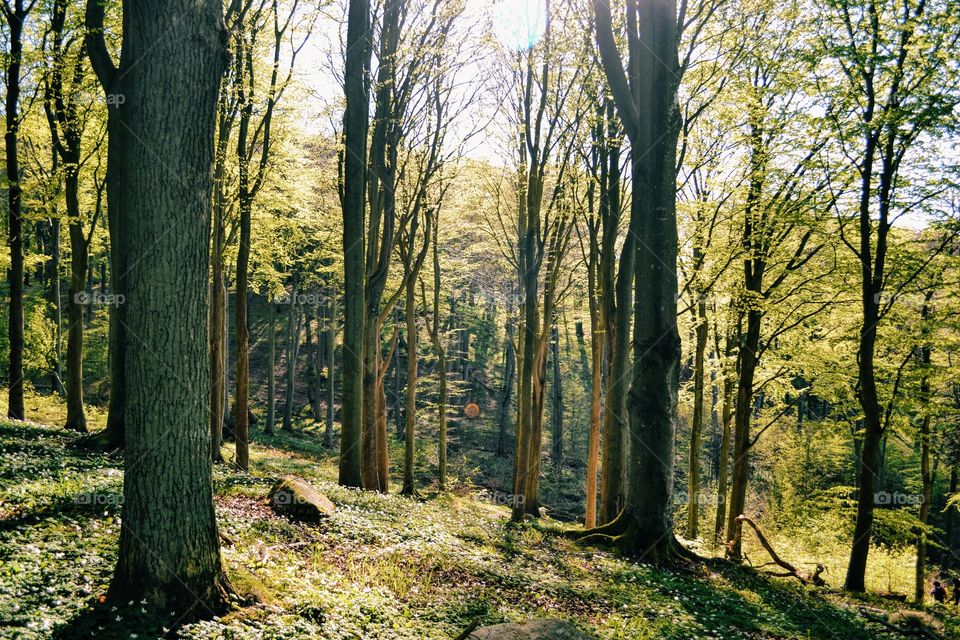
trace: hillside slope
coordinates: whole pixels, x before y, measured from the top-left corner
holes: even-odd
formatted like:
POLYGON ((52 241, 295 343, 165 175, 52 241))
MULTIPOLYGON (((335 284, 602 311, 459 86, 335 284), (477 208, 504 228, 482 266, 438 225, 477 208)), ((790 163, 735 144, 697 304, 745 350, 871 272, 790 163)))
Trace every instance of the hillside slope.
MULTIPOLYGON (((862 606, 877 613, 897 606, 878 599, 856 600, 828 589, 815 590, 712 559, 670 573, 618 558, 601 549, 579 546, 562 534, 565 525, 552 521, 518 527, 507 524, 508 512, 477 488, 415 499, 347 490, 335 485, 335 460, 324 453, 312 431, 257 441, 250 476, 217 468, 216 501, 228 571, 239 594, 236 610, 221 618, 176 629, 179 636, 205 638, 451 639, 476 619, 485 624, 536 617, 567 617, 603 639, 771 638, 858 639, 897 637, 862 616, 862 606), (305 476, 337 504, 337 515, 318 525, 301 525, 275 515, 264 498, 273 480, 287 472, 305 476)), ((0 423, 0 637, 29 639, 53 637, 150 638, 163 636, 177 621, 145 619, 136 602, 120 608, 101 603, 115 559, 122 488, 121 458, 75 451, 64 431, 31 423, 0 423)), ((944 607, 929 608, 943 638, 960 637, 960 620, 944 607)))

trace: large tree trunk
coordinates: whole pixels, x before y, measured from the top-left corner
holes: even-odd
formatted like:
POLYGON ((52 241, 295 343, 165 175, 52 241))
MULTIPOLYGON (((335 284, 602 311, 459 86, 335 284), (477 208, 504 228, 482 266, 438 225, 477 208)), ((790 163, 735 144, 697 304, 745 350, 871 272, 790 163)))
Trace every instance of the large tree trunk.
POLYGON ((127 428, 123 514, 118 560, 108 597, 117 602, 140 601, 155 612, 173 612, 188 620, 224 611, 227 583, 220 556, 212 493, 210 438, 206 418, 209 407, 209 372, 207 324, 209 320, 208 249, 211 215, 213 140, 218 84, 226 56, 220 3, 209 0, 155 0, 125 3, 124 18, 122 87, 131 111, 125 119, 132 140, 149 142, 150 147, 127 154, 118 205, 131 212, 127 231, 131 246, 139 252, 127 275, 126 321, 143 348, 127 351, 126 370, 129 380, 125 421, 127 428), (179 176, 180 183, 171 184, 170 175, 179 176))
MULTIPOLYGON (((676 263, 678 252, 676 218, 675 168, 676 146, 679 129, 675 102, 679 73, 676 32, 676 1, 660 0, 638 3, 629 2, 628 23, 630 46, 629 81, 613 38, 610 7, 601 0, 595 0, 596 32, 604 70, 631 145, 632 182, 631 235, 637 235, 632 377, 628 399, 630 453, 626 502, 623 512, 611 526, 620 549, 653 562, 670 562, 678 551, 672 528, 672 504, 675 427, 679 381, 680 342, 676 324, 676 263)), ((618 324, 617 333, 625 334, 625 328, 618 324)))
POLYGON ((344 81, 346 104, 343 132, 344 139, 342 201, 344 265, 344 316, 342 401, 339 483, 346 486, 361 487, 361 428, 363 423, 364 331, 366 266, 364 221, 366 181, 367 138, 369 105, 367 85, 364 76, 369 44, 369 0, 349 0, 344 81))
POLYGON ((18 141, 21 119, 19 108, 21 63, 23 54, 22 32, 29 8, 25 9, 22 0, 16 0, 12 9, 5 11, 8 27, 9 52, 7 57, 5 111, 5 152, 8 199, 8 242, 10 253, 10 266, 7 274, 9 286, 8 338, 9 342, 9 366, 7 380, 9 387, 8 418, 24 420, 23 375, 24 321, 23 299, 24 277, 23 244, 23 229, 21 213, 22 192, 18 150, 18 141))

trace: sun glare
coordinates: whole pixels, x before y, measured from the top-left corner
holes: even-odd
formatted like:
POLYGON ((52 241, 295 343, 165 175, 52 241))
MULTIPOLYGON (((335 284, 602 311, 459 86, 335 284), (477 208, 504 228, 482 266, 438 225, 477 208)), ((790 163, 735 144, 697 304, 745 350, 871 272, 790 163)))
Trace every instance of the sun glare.
POLYGON ((542 36, 546 27, 546 10, 544 0, 498 0, 493 7, 493 32, 498 41, 503 45, 512 49, 526 49, 536 44, 542 36))

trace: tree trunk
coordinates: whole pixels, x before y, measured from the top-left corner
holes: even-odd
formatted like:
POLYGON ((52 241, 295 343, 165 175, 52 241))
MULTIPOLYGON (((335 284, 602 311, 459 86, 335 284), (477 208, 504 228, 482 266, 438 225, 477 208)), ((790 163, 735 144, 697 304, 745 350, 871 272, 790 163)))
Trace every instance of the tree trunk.
POLYGON ((551 335, 552 367, 553 384, 552 389, 552 447, 551 452, 552 462, 555 466, 562 464, 564 455, 563 428, 563 402, 561 369, 559 361, 559 336, 557 324, 553 324, 551 335))
POLYGON ((694 403, 691 430, 688 473, 687 538, 692 540, 698 537, 700 478, 700 455, 704 418, 705 357, 708 335, 706 301, 702 292, 698 291, 695 316, 696 325, 695 332, 694 379, 694 403))
POLYGON ((405 293, 405 315, 407 339, 407 371, 405 409, 404 438, 405 447, 404 458, 404 478, 401 493, 411 495, 416 494, 414 471, 416 434, 416 402, 417 396, 416 389, 418 373, 417 362, 417 339, 415 285, 414 279, 410 279, 405 293))
POLYGON ((79 216, 78 187, 78 176, 69 170, 66 179, 68 214, 72 216, 69 228, 71 247, 71 282, 69 291, 67 365, 67 411, 66 428, 83 433, 88 431, 83 402, 83 355, 84 305, 92 302, 84 287, 88 268, 88 245, 79 216))
POLYGON ((224 234, 221 201, 214 203, 214 219, 211 255, 212 267, 212 299, 210 319, 210 351, 211 383, 210 394, 211 410, 210 417, 211 453, 213 462, 222 462, 221 447, 225 410, 225 380, 226 300, 227 296, 223 265, 223 248, 224 234))
POLYGON ((288 315, 288 330, 286 355, 285 396, 284 412, 282 426, 282 430, 289 432, 293 430, 295 379, 300 341, 300 330, 299 309, 296 303, 299 294, 298 283, 298 274, 295 270, 292 276, 292 290, 288 315))
MULTIPOLYGON (((718 469, 717 492, 717 510, 714 531, 714 540, 715 544, 719 542, 723 533, 727 509, 728 476, 730 463, 730 455, 732 412, 734 381, 730 372, 724 371, 723 376, 722 407, 721 411, 722 433, 718 469)), ((732 345, 728 336, 727 343, 727 355, 732 345)))
POLYGON ((9 53, 7 57, 5 109, 5 152, 8 199, 8 241, 11 262, 7 273, 10 293, 8 320, 9 362, 7 381, 9 387, 8 418, 24 420, 23 377, 24 322, 23 298, 24 278, 22 213, 21 215, 22 192, 18 150, 18 141, 21 118, 19 110, 21 61, 23 54, 22 37, 24 22, 30 9, 23 8, 23 0, 16 0, 13 10, 5 11, 8 27, 9 53))
POLYGON ((116 602, 143 601, 148 609, 165 614, 171 611, 187 619, 217 614, 225 609, 227 583, 220 556, 212 493, 210 439, 206 418, 209 407, 209 372, 207 324, 209 320, 208 249, 211 219, 213 140, 218 84, 226 54, 220 2, 188 0, 155 0, 129 3, 124 12, 122 88, 128 104, 137 106, 126 120, 132 140, 149 141, 149 148, 127 154, 120 184, 121 199, 112 203, 137 214, 128 219, 127 236, 138 254, 127 275, 126 322, 142 348, 128 351, 125 365, 129 380, 125 420, 127 428, 123 513, 118 560, 108 596, 116 602), (180 183, 171 184, 170 175, 178 175, 180 183))
MULTIPOLYGON (((928 341, 920 346, 920 364, 923 372, 920 387, 920 400, 924 405, 919 432, 921 472, 921 500, 918 518, 922 526, 926 526, 928 521, 933 490, 933 474, 931 468, 930 450, 931 440, 931 421, 929 372, 931 364, 931 346, 928 341)), ((927 533, 922 528, 917 537, 917 549, 914 599, 918 605, 922 605, 926 594, 925 573, 927 550, 927 533)), ((925 294, 921 314, 924 325, 922 330, 925 340, 929 333, 930 302, 933 296, 933 290, 928 290, 925 294)))
MULTIPOLYGON (((672 561, 678 550, 673 533, 672 510, 675 428, 680 361, 680 341, 676 324, 676 262, 678 253, 676 215, 675 166, 678 120, 675 102, 679 74, 675 0, 661 0, 639 3, 627 15, 630 46, 629 81, 613 38, 610 8, 603 0, 593 0, 597 40, 606 77, 631 144, 632 190, 630 237, 637 236, 632 377, 627 401, 630 453, 626 504, 611 530, 621 535, 615 539, 620 549, 655 563, 672 561)), ((624 339, 625 326, 617 325, 619 339, 624 339)))
MULTIPOLYGON (((380 397, 382 390, 378 385, 382 361, 380 334, 378 330, 379 314, 371 309, 368 299, 363 354, 363 420, 361 444, 361 469, 364 489, 383 492, 388 491, 388 479, 380 476, 379 454, 380 438, 379 430, 381 402, 380 397)), ((375 306, 379 308, 379 300, 375 300, 375 306)))
POLYGON ((268 352, 266 414, 265 434, 271 435, 275 434, 276 412, 276 303, 272 295, 268 295, 268 352))
MULTIPOLYGON (((118 299, 122 296, 127 299, 126 285, 128 270, 127 214, 121 204, 120 184, 126 170, 127 136, 128 126, 124 119, 129 108, 122 110, 122 104, 130 105, 128 100, 109 99, 123 94, 122 77, 113 63, 107 48, 104 36, 104 4, 96 0, 87 0, 85 22, 86 31, 85 40, 92 66, 107 99, 107 120, 108 152, 105 178, 110 249, 111 294, 118 299)), ((110 305, 109 328, 110 397, 106 429, 96 436, 96 446, 106 449, 123 447, 125 440, 126 392, 126 358, 127 342, 125 317, 126 305, 110 305)))
POLYGON ((514 344, 514 323, 511 315, 513 309, 509 309, 506 323, 504 344, 505 354, 503 380, 500 403, 500 411, 498 423, 497 455, 501 457, 507 456, 507 437, 511 399, 516 371, 516 354, 514 344))
POLYGON ((322 422, 324 418, 323 406, 320 399, 324 398, 323 371, 323 365, 326 359, 326 352, 327 345, 324 325, 326 318, 326 302, 316 309, 316 346, 311 355, 312 359, 310 366, 314 373, 313 377, 309 382, 312 388, 311 393, 311 408, 314 421, 318 424, 322 422))
MULTIPOLYGON (((737 526, 736 518, 744 513, 749 472, 750 424, 753 411, 754 389, 754 379, 758 361, 761 315, 758 310, 752 309, 747 312, 747 328, 738 352, 738 375, 736 401, 734 413, 734 435, 733 466, 727 529, 727 538, 732 542, 737 526)), ((730 557, 740 560, 741 542, 738 540, 727 549, 730 557)))
POLYGON ((364 213, 365 209, 367 143, 369 106, 368 89, 364 76, 369 47, 369 0, 349 0, 344 81, 346 105, 343 130, 344 139, 342 201, 344 266, 344 319, 341 430, 339 484, 352 487, 361 487, 361 430, 363 422, 364 337, 365 285, 366 278, 364 213))
POLYGON ((49 289, 49 299, 54 327, 54 356, 55 360, 51 378, 51 389, 56 393, 62 396, 67 395, 63 383, 62 330, 62 303, 60 269, 60 222, 57 211, 53 211, 55 216, 51 218, 50 225, 51 242, 50 249, 50 259, 48 279, 49 289))
MULTIPOLYGON (((250 251, 252 202, 245 188, 246 162, 240 162, 240 174, 241 194, 239 207, 240 213, 240 232, 235 290, 234 329, 235 333, 236 365, 234 410, 234 433, 236 448, 236 465, 244 471, 248 470, 249 462, 249 359, 248 302, 248 278, 250 251)), ((241 123, 241 140, 246 138, 245 125, 241 123)), ((242 155, 238 151, 238 156, 245 157, 245 150, 242 155)))
POLYGON ((327 306, 328 314, 328 322, 325 333, 326 347, 325 351, 327 360, 326 397, 326 415, 325 446, 329 449, 333 449, 333 428, 335 409, 334 405, 335 387, 335 353, 336 331, 336 316, 337 302, 335 297, 331 295, 327 306))
POLYGON ((442 346, 437 349, 438 360, 439 394, 437 410, 438 414, 438 432, 439 436, 438 451, 438 487, 440 491, 446 490, 447 465, 447 401, 448 395, 446 353, 442 346))
POLYGON ((598 475, 601 419, 603 344, 598 313, 592 309, 591 314, 591 405, 588 444, 586 481, 586 497, 584 527, 589 530, 597 525, 597 509, 598 475))

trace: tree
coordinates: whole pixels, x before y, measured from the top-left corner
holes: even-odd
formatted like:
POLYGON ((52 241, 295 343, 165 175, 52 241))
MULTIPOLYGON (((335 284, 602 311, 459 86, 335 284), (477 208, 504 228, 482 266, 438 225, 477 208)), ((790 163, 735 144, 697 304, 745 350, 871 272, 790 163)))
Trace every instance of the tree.
POLYGON ((7 380, 9 385, 8 418, 24 420, 23 381, 24 318, 23 303, 24 271, 23 248, 22 193, 18 142, 21 120, 20 108, 21 72, 23 53, 23 30, 28 16, 36 4, 36 0, 32 0, 26 5, 23 0, 4 0, 0 7, 8 27, 9 48, 5 79, 6 92, 5 101, 5 163, 8 195, 8 240, 11 261, 8 276, 10 291, 8 326, 10 354, 7 380))
MULTIPOLYGON (((108 50, 104 34, 105 3, 100 0, 87 0, 85 14, 85 42, 92 67, 104 93, 107 106, 107 159, 105 183, 110 252, 111 293, 116 299, 127 298, 126 287, 128 264, 127 216, 121 203, 120 183, 124 172, 129 126, 124 122, 126 98, 121 88, 122 80, 108 50)), ((110 305, 109 334, 110 385, 109 408, 106 429, 89 440, 90 446, 108 449, 120 447, 125 443, 126 389, 127 384, 126 365, 127 338, 126 305, 110 305)))
POLYGON ((593 0, 597 42, 602 64, 631 148, 632 187, 630 235, 636 239, 636 270, 635 287, 632 379, 627 401, 630 447, 625 507, 613 522, 588 532, 587 539, 612 535, 616 544, 627 552, 658 562, 670 562, 680 551, 673 534, 671 501, 673 484, 674 437, 679 381, 680 342, 676 324, 677 256, 675 161, 679 123, 675 103, 679 72, 676 3, 672 0, 626 1, 629 76, 625 71, 614 39, 610 6, 601 0, 593 0))
POLYGON ((127 218, 130 247, 138 250, 138 259, 129 265, 126 318, 130 336, 140 347, 126 351, 125 369, 129 379, 125 420, 127 432, 125 463, 123 519, 118 560, 108 596, 115 601, 144 600, 149 609, 195 617, 213 615, 225 608, 227 583, 221 562, 212 495, 210 435, 203 419, 209 408, 209 368, 206 327, 209 320, 208 247, 211 220, 213 147, 218 83, 226 62, 225 39, 220 2, 185 0, 155 0, 127 3, 124 16, 123 61, 118 71, 120 88, 130 104, 139 106, 123 119, 137 148, 124 156, 124 172, 119 180, 120 206, 136 214, 127 218), (171 102, 182 108, 169 109, 171 102))
POLYGON ((86 299, 85 289, 88 272, 89 249, 100 213, 101 191, 98 187, 98 205, 90 222, 89 233, 84 230, 84 217, 81 213, 79 198, 80 172, 89 156, 83 158, 81 146, 84 129, 90 116, 89 108, 82 111, 78 101, 84 90, 86 51, 82 43, 73 62, 72 69, 68 68, 69 59, 64 43, 68 4, 66 0, 56 0, 53 6, 50 29, 51 33, 50 70, 44 88, 44 107, 52 137, 54 151, 63 163, 64 169, 65 194, 71 253, 71 271, 68 304, 67 382, 66 389, 67 409, 66 428, 82 432, 88 431, 84 408, 83 377, 83 324, 84 308, 90 301, 86 299), (70 84, 64 88, 64 75, 69 72, 70 84))
POLYGON ((363 421, 363 361, 365 298, 365 235, 364 226, 368 116, 369 111, 368 90, 364 77, 369 48, 369 0, 349 0, 345 61, 344 89, 346 100, 343 129, 342 177, 341 196, 343 219, 344 279, 344 327, 343 334, 341 434, 339 472, 339 484, 361 488, 361 432, 363 421))
POLYGON ((249 366, 248 287, 251 235, 251 221, 253 204, 264 182, 271 151, 273 118, 276 105, 289 81, 297 55, 306 42, 306 38, 298 45, 292 45, 288 72, 285 80, 280 77, 280 61, 282 44, 296 12, 299 1, 292 2, 285 20, 280 19, 278 0, 273 0, 270 11, 273 27, 273 60, 263 116, 258 124, 253 123, 256 86, 254 72, 254 53, 258 34, 263 28, 261 22, 266 0, 262 0, 259 6, 246 21, 241 14, 237 19, 237 26, 234 32, 233 76, 239 110, 239 116, 236 149, 238 168, 239 249, 237 258, 235 307, 236 361, 236 379, 234 427, 236 442, 236 465, 245 470, 249 467, 249 366), (258 161, 251 168, 255 155, 258 161))
POLYGON ((890 246, 890 230, 896 218, 926 196, 899 179, 904 169, 910 166, 911 154, 927 135, 935 135, 940 127, 951 121, 958 100, 956 67, 943 61, 956 46, 960 35, 954 25, 952 3, 915 0, 898 3, 881 0, 838 0, 822 7, 818 15, 823 59, 816 78, 823 95, 837 106, 828 113, 827 121, 840 147, 840 155, 859 181, 852 225, 841 224, 841 239, 859 262, 861 327, 858 341, 856 395, 863 414, 857 477, 857 514, 844 588, 862 593, 874 519, 874 496, 881 467, 881 443, 884 437, 884 422, 875 364, 878 327, 894 306, 898 293, 919 275, 919 270, 892 281, 888 274, 887 257, 890 246), (855 235, 848 240, 848 226, 855 227, 855 235))

